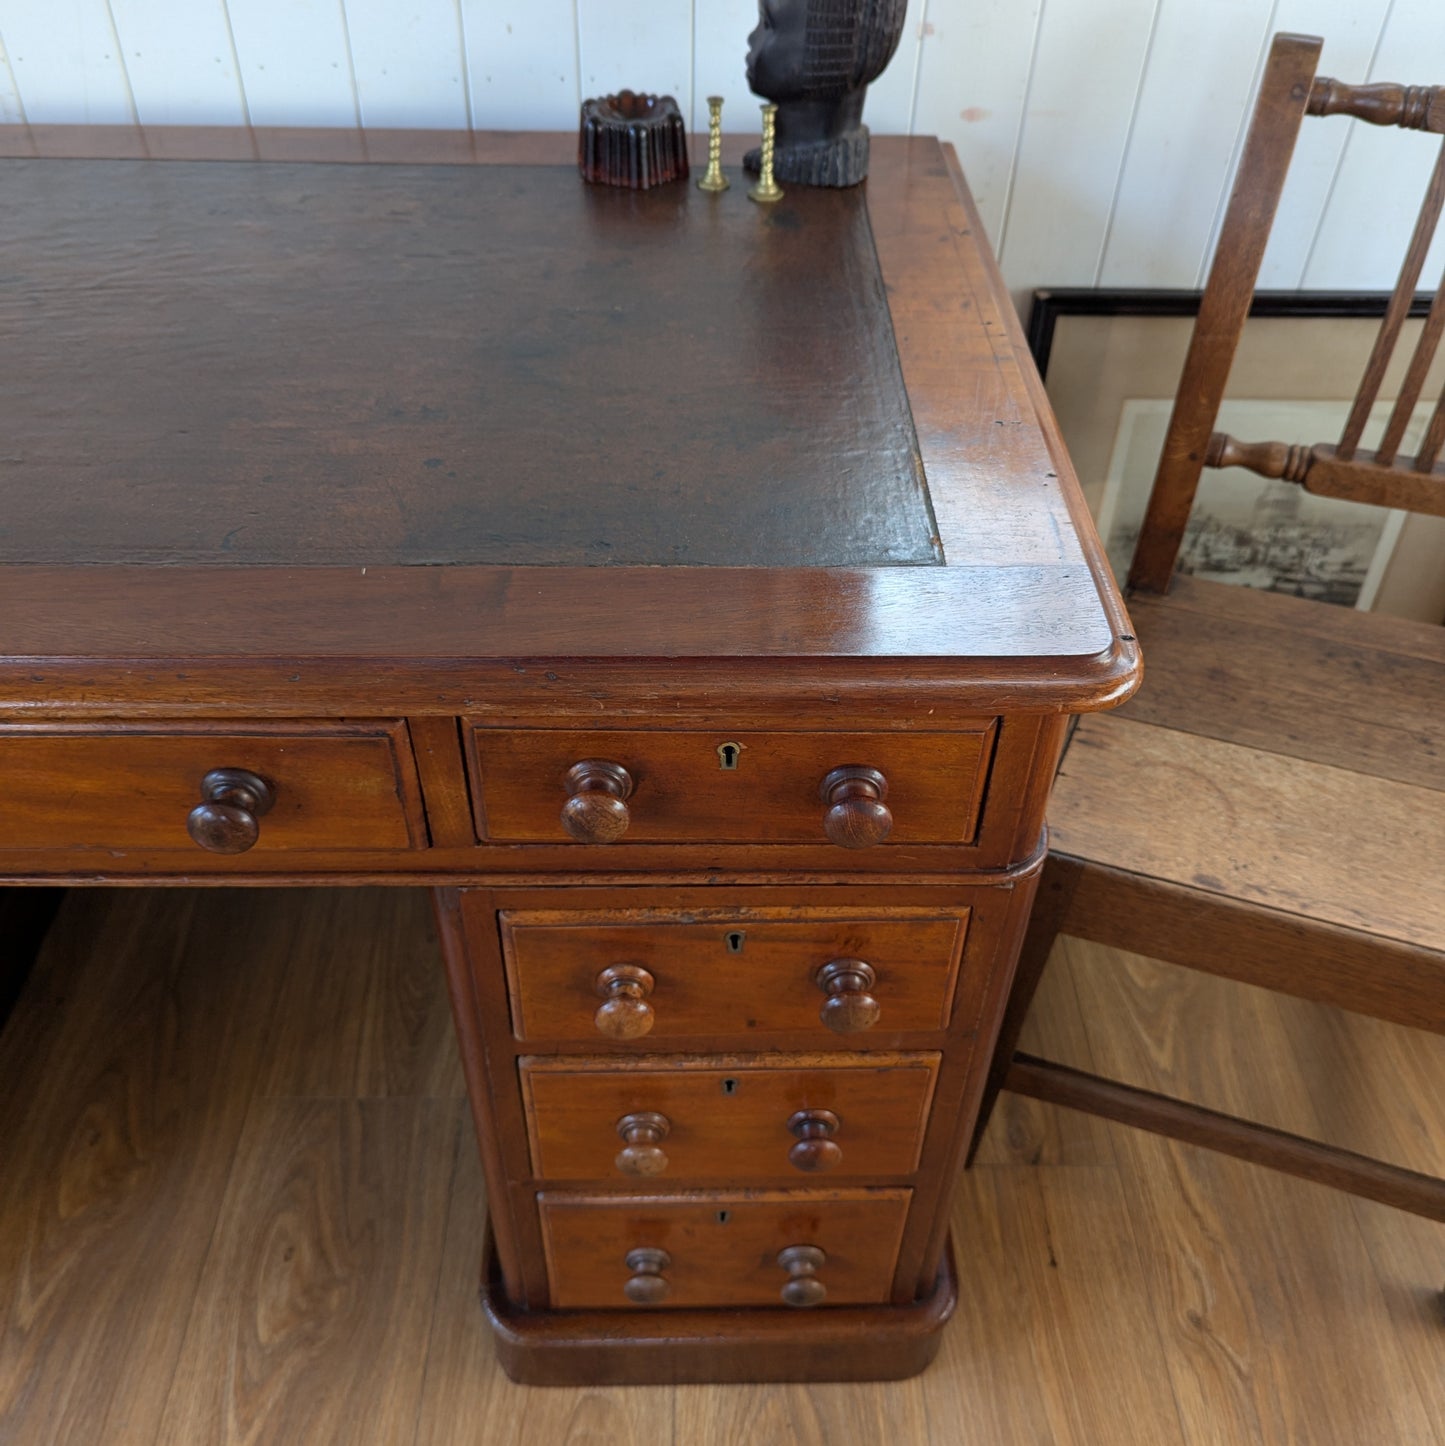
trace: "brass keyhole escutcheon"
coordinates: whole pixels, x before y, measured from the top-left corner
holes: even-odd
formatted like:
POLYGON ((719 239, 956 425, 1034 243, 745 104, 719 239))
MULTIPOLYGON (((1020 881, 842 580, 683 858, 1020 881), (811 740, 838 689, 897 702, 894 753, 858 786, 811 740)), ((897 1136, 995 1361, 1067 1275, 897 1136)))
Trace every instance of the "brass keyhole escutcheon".
POLYGON ((716 751, 718 755, 720 769, 724 771, 734 771, 738 768, 742 747, 738 742, 725 742, 718 745, 716 751))
POLYGON ((743 951, 745 943, 745 932, 740 930, 733 930, 726 933, 724 937, 726 951, 731 954, 739 954, 743 951))

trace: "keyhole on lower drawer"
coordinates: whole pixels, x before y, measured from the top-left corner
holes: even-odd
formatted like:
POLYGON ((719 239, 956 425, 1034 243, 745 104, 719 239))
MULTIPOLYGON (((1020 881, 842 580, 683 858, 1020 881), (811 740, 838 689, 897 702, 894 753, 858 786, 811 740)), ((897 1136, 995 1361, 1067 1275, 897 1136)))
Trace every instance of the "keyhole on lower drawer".
POLYGON ((716 1221, 720 1224, 727 1224, 730 1218, 730 1211, 726 1209, 719 1209, 716 1213, 716 1221))
POLYGON ((731 1095, 735 1094, 738 1088, 738 1080, 734 1078, 725 1078, 722 1082, 722 1092, 726 1095, 731 1095))
POLYGON ((725 946, 728 953, 737 954, 743 952, 745 941, 745 933, 741 931, 728 931, 725 936, 725 946))
POLYGON ((741 749, 741 745, 735 742, 726 742, 719 745, 716 750, 720 761, 720 768, 725 771, 737 770, 741 749))

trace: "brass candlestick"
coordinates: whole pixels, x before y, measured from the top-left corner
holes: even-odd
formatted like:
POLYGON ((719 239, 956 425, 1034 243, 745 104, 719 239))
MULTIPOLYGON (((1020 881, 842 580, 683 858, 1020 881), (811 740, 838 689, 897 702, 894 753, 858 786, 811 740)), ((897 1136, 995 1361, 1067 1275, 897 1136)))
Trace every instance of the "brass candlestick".
POLYGON ((777 183, 774 176, 774 158, 776 118, 778 107, 775 103, 762 104, 762 133, 759 180, 748 192, 750 199, 765 204, 776 202, 783 197, 784 191, 777 183))
POLYGON ((724 99, 719 96, 709 96, 707 100, 709 115, 708 163, 705 175, 697 183, 700 189, 710 192, 720 192, 729 188, 730 182, 723 173, 721 165, 721 113, 724 99))

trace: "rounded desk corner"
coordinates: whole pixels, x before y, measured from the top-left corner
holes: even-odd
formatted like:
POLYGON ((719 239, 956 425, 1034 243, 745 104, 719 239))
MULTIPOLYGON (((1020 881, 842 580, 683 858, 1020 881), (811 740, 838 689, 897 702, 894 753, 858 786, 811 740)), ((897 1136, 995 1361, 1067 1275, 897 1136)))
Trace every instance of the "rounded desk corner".
POLYGON ((1121 705, 1134 695, 1142 684, 1144 673, 1143 657, 1137 638, 1132 632, 1116 632, 1111 644, 1095 656, 1096 671, 1093 680, 1098 691, 1093 694, 1086 711, 1104 711, 1121 705))

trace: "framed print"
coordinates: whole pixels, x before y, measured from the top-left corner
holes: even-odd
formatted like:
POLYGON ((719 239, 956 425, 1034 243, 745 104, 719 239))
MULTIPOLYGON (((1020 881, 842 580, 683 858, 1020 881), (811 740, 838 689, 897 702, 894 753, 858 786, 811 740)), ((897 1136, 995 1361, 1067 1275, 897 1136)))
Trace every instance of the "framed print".
MULTIPOLYGON (((1141 522, 1199 300, 1199 292, 1059 290, 1035 292, 1029 340, 1116 575, 1125 575, 1141 522)), ((1181 553, 1180 568, 1214 579, 1435 622, 1445 621, 1445 520, 1315 497, 1301 488, 1235 468, 1204 472, 1181 553)), ((1241 439, 1316 442, 1339 434, 1388 299, 1387 293, 1263 293, 1257 296, 1236 357, 1217 427, 1241 439)), ((1384 426, 1428 298, 1415 307, 1363 442, 1368 447, 1384 426)), ((1434 398, 1445 381, 1445 361, 1438 359, 1422 394, 1434 398)), ((1423 430, 1434 402, 1418 407, 1403 452, 1423 430)))

